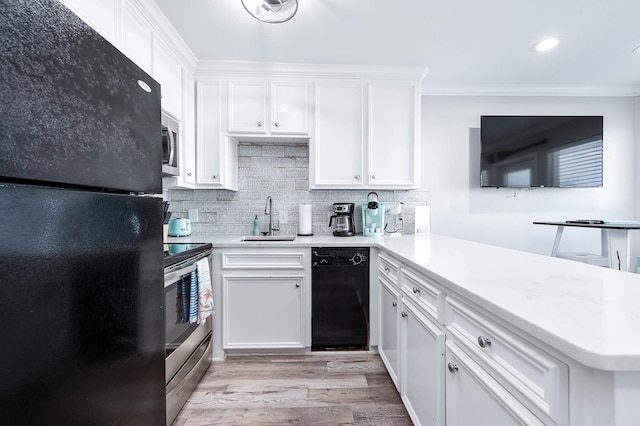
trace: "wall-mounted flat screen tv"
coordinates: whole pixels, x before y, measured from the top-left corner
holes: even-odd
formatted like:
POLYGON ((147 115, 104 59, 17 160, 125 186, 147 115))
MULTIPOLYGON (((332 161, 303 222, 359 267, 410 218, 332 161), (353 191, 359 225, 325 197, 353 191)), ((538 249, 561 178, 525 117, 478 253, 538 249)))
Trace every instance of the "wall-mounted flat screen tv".
POLYGON ((516 188, 539 187, 584 188, 603 186, 603 116, 495 116, 481 116, 481 187, 512 187, 516 188))

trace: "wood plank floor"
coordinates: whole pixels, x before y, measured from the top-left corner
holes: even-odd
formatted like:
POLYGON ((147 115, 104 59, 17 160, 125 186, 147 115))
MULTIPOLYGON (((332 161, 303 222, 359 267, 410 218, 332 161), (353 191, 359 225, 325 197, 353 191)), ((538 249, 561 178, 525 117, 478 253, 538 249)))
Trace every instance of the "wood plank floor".
POLYGON ((318 352, 310 355, 290 356, 256 356, 230 357, 224 362, 213 362, 210 367, 174 422, 173 426, 236 425, 413 425, 381 360, 378 355, 361 352, 318 352))

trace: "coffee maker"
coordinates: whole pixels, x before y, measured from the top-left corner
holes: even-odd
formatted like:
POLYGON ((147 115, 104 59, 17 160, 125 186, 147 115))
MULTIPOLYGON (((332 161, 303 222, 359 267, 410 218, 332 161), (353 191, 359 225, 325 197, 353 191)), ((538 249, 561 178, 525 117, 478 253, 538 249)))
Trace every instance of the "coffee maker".
POLYGON ((375 192, 370 192, 367 197, 367 203, 362 205, 363 235, 369 237, 376 237, 383 236, 385 224, 385 208, 384 204, 378 201, 378 194, 375 192))
POLYGON ((355 234, 353 213, 354 211, 354 203, 334 203, 333 205, 334 215, 330 217, 329 227, 334 226, 333 235, 336 236, 352 236, 355 234))

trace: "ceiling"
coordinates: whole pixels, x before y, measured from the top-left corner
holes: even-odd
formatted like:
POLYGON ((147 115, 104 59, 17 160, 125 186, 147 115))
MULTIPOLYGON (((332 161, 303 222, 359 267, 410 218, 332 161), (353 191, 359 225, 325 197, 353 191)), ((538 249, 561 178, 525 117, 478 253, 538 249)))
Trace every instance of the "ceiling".
POLYGON ((154 0, 171 22, 198 59, 320 64, 415 66, 429 68, 422 85, 426 92, 439 93, 500 92, 542 94, 562 91, 589 94, 613 94, 640 95, 640 54, 631 53, 640 43, 640 1, 634 0, 300 0, 298 13, 288 22, 280 24, 265 24, 251 17, 244 9, 240 0, 154 0), (561 39, 558 48, 545 53, 532 52, 531 47, 535 42, 552 35, 561 39))

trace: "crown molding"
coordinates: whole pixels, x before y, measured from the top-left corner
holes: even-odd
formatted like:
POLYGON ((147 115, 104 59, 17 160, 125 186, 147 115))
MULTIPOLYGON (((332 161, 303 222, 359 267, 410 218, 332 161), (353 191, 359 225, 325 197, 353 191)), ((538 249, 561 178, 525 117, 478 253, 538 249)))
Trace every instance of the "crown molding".
POLYGON ((224 75, 230 75, 244 77, 267 77, 272 76, 306 78, 343 78, 366 79, 413 79, 419 81, 423 79, 427 72, 425 67, 396 66, 327 64, 278 63, 274 62, 203 60, 199 60, 196 71, 196 77, 212 77, 224 75))
POLYGON ((143 15, 150 25, 157 36, 162 38, 167 46, 181 61, 190 72, 194 72, 198 62, 197 58, 190 48, 182 38, 172 24, 153 0, 130 0, 131 5, 135 6, 138 12, 143 15))
POLYGON ((425 85, 423 81, 421 93, 426 96, 582 96, 605 97, 627 97, 640 96, 640 86, 590 86, 568 85, 477 85, 473 86, 467 85, 425 85))

